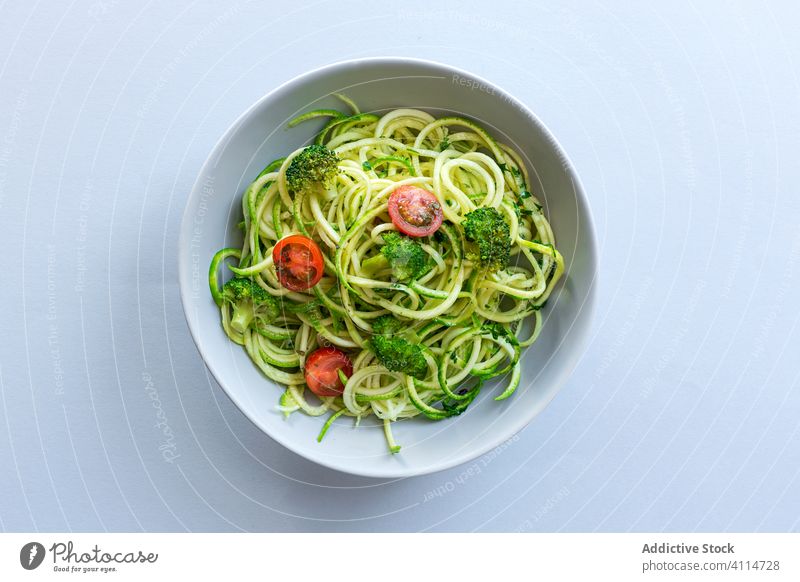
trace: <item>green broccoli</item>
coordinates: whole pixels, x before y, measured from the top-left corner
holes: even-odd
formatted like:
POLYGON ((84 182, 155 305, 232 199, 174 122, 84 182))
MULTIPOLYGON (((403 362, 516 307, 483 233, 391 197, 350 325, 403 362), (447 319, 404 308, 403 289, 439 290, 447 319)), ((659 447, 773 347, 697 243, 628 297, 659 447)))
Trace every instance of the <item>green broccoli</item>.
POLYGON ((368 341, 368 345, 383 366, 389 370, 403 372, 421 380, 426 377, 428 368, 421 346, 410 342, 400 337, 394 337, 386 335, 375 335, 368 341))
POLYGON ((269 294, 255 282, 248 278, 240 277, 234 277, 223 286, 222 299, 233 307, 233 312, 230 324, 233 329, 243 334, 254 321, 265 325, 270 323, 279 316, 279 308, 277 300, 269 294))
POLYGON ((397 319, 389 315, 382 315, 375 320, 372 325, 373 331, 376 335, 394 335, 399 332, 404 328, 404 324, 397 319))
POLYGON ((418 279, 432 268, 432 263, 429 256, 418 241, 393 231, 389 231, 382 234, 385 243, 381 248, 381 254, 365 260, 362 265, 367 274, 372 274, 387 267, 391 268, 393 276, 399 281, 406 281, 418 279))
POLYGON ((385 244, 381 249, 381 253, 387 260, 392 268, 393 274, 398 280, 416 279, 428 272, 431 267, 430 257, 419 242, 395 232, 391 231, 383 234, 385 244))
POLYGON ((427 374, 427 364, 423 354, 423 349, 419 344, 409 340, 416 338, 416 334, 406 328, 403 322, 390 315, 382 315, 372 323, 374 335, 369 341, 367 345, 375 354, 383 366, 392 371, 400 371, 419 379, 424 379, 427 374))
POLYGON ((490 207, 481 207, 467 214, 462 224, 467 240, 473 243, 467 250, 467 257, 485 267, 490 271, 497 271, 505 268, 509 263, 511 245, 510 228, 508 224, 497 209, 490 207))
POLYGON ((330 186, 338 172, 338 165, 339 159, 333 151, 321 145, 314 144, 303 149, 292 161, 286 171, 286 178, 288 189, 293 192, 306 192, 321 186, 325 188, 330 186))

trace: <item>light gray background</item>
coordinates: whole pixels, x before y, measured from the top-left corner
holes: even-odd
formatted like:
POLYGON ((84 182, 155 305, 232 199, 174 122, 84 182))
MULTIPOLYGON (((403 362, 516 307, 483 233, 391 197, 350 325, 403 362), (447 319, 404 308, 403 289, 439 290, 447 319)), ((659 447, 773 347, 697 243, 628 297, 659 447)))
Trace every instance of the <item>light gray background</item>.
POLYGON ((4 266, 0 297, 3 309, 0 351, 0 527, 6 530, 240 530, 783 531, 800 529, 800 418, 798 306, 800 107, 798 13, 792 2, 585 2, 363 2, 265 3, 12 0, 0 6, 0 226, 4 266), (602 265, 595 333, 575 373, 548 409, 503 450, 445 473, 388 483, 330 472, 281 449, 249 423, 208 375, 186 329, 176 282, 177 231, 187 193, 214 142, 245 108, 276 85, 306 70, 340 59, 386 54, 418 56, 448 62, 490 79, 527 103, 556 134, 582 177, 597 224, 602 265), (161 422, 175 435, 167 450, 164 446, 161 422))

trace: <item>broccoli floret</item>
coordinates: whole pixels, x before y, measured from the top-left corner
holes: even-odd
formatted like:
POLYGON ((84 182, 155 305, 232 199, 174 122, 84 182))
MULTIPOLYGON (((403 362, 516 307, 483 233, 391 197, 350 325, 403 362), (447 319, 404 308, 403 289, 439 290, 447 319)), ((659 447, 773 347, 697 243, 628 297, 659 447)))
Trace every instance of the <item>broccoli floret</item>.
POLYGON ((508 224, 497 210, 491 207, 481 207, 467 214, 462 224, 467 240, 473 243, 472 247, 467 249, 467 255, 471 260, 478 261, 480 265, 491 271, 497 271, 506 267, 509 261, 511 245, 510 228, 508 224))
MULTIPOLYGON (((419 379, 424 379, 427 374, 427 364, 423 354, 423 350, 420 345, 411 341, 405 337, 395 335, 403 332, 405 336, 404 323, 390 315, 384 315, 377 318, 373 323, 373 331, 375 335, 369 340, 368 345, 383 366, 392 371, 400 371, 419 379)), ((412 333, 413 338, 417 336, 412 333)))
POLYGON ((376 335, 393 335, 399 332, 403 329, 404 325, 401 321, 389 315, 382 315, 375 320, 372 325, 373 331, 376 335))
POLYGON ((307 147, 294 157, 286 171, 286 179, 289 190, 293 192, 304 192, 320 186, 326 188, 330 186, 338 172, 338 165, 339 159, 333 151, 321 145, 315 144, 307 147))
POLYGON ((230 324, 232 328, 242 333, 255 321, 261 324, 270 324, 279 314, 279 308, 277 300, 269 294, 255 282, 248 278, 240 277, 234 277, 223 286, 223 300, 232 305, 233 311, 230 324))
POLYGON ((375 335, 369 340, 368 345, 383 366, 389 370, 403 372, 421 380, 426 377, 428 368, 421 346, 410 342, 400 337, 393 337, 386 335, 375 335))
POLYGON ((433 266, 432 261, 419 242, 393 231, 389 231, 383 234, 384 245, 380 249, 381 253, 362 261, 362 267, 366 275, 370 276, 379 271, 390 268, 395 279, 399 281, 407 281, 417 279, 429 271, 433 266))
POLYGON ((430 257, 418 242, 406 236, 392 231, 382 234, 385 243, 380 252, 386 259, 391 267, 394 277, 400 281, 416 279, 428 272, 431 267, 430 257))

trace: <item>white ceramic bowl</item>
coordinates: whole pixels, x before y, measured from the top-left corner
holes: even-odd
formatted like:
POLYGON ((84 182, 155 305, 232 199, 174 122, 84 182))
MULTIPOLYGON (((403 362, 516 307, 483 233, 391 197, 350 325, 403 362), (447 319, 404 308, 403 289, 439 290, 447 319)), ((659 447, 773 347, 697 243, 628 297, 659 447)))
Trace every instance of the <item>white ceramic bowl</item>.
POLYGON ((179 278, 184 309, 192 335, 209 370, 242 412, 268 435, 301 456, 340 471, 372 477, 403 477, 433 472, 464 463, 500 445, 529 423, 551 400, 572 371, 585 345, 592 318, 597 257, 593 226, 584 193, 568 159, 547 129, 524 105, 486 80, 446 65, 407 58, 368 58, 333 64, 302 75, 273 90, 244 113, 223 136, 207 160, 188 199, 180 234, 179 278), (394 434, 403 451, 395 456, 389 453, 380 427, 368 422, 355 429, 347 419, 338 419, 321 444, 315 438, 325 418, 313 418, 297 412, 286 421, 275 409, 282 389, 259 373, 242 348, 227 339, 220 325, 219 312, 208 291, 206 273, 213 254, 223 246, 238 246, 242 238, 235 224, 241 219, 241 195, 248 184, 270 160, 281 157, 308 142, 325 121, 311 121, 287 130, 287 121, 306 110, 330 107, 343 109, 343 104, 330 94, 337 92, 348 94, 365 111, 382 111, 398 107, 422 108, 438 116, 450 112, 475 119, 502 141, 512 145, 527 158, 533 190, 542 200, 566 263, 565 275, 544 310, 546 323, 540 339, 524 353, 522 383, 512 398, 496 403, 488 387, 463 415, 435 423, 422 417, 394 423, 394 434))

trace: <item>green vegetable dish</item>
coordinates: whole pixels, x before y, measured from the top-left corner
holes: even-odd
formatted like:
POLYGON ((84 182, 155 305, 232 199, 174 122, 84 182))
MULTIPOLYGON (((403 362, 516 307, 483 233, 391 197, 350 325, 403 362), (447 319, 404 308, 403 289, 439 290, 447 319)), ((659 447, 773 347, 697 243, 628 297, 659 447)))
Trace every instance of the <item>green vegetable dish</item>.
POLYGON ((507 400, 520 383, 520 351, 534 343, 542 328, 541 310, 563 273, 564 263, 519 153, 499 142, 473 121, 457 117, 436 118, 418 109, 395 109, 385 114, 361 113, 350 98, 339 96, 352 111, 314 110, 290 121, 289 127, 320 117, 328 121, 313 143, 267 165, 242 195, 244 245, 220 250, 210 263, 210 291, 221 312, 222 327, 231 340, 241 345, 265 376, 284 387, 277 408, 287 416, 298 410, 313 416, 328 415, 317 440, 321 440, 337 418, 348 416, 357 424, 370 414, 382 421, 390 452, 400 451, 391 432, 393 421, 420 415, 437 421, 463 413, 490 378, 503 377, 506 386, 498 390, 494 400, 507 400), (233 276, 222 286, 220 269, 225 261, 233 276))

